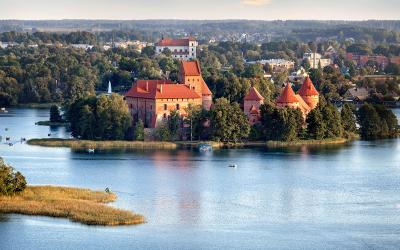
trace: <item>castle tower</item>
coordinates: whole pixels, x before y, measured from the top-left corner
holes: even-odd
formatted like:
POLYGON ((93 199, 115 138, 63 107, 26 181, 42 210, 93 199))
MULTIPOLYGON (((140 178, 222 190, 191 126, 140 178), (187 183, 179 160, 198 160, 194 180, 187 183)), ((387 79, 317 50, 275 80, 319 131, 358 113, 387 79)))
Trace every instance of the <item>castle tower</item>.
POLYGON ((277 107, 283 108, 287 107, 294 108, 299 108, 300 103, 293 90, 290 83, 287 83, 284 89, 278 99, 276 103, 277 107))
POLYGON ((309 77, 306 77, 298 93, 311 109, 313 109, 318 105, 319 101, 319 94, 309 77))
POLYGON ((193 90, 202 97, 202 105, 205 110, 210 110, 212 103, 212 93, 209 89, 207 85, 202 77, 199 63, 196 59, 195 61, 182 61, 181 63, 178 78, 179 83, 183 83, 193 90))
POLYGON ((253 125, 258 122, 259 122, 260 118, 260 106, 264 103, 264 99, 255 87, 251 87, 248 94, 244 97, 244 112, 248 118, 251 125, 253 125))

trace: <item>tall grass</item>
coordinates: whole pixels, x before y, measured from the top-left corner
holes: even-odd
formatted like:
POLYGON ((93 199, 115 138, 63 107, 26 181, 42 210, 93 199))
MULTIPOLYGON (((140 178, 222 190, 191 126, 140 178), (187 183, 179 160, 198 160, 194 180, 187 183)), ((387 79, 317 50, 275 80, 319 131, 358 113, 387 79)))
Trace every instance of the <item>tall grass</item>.
POLYGON ((100 192, 83 189, 62 187, 46 186, 29 186, 21 193, 14 196, 0 196, 0 213, 13 213, 29 215, 36 215, 67 218, 73 221, 89 225, 101 225, 105 226, 126 225, 130 225, 144 223, 144 216, 127 211, 110 207, 104 204, 116 200, 116 195, 112 193, 100 192))
POLYGON ((27 142, 30 145, 34 145, 52 147, 68 147, 77 150, 83 150, 91 148, 96 149, 104 150, 111 149, 173 149, 177 148, 177 144, 170 142, 154 142, 132 141, 96 141, 86 140, 64 139, 32 139, 27 142))
POLYGON ((331 139, 327 139, 317 140, 311 139, 307 140, 289 141, 290 142, 280 141, 267 141, 267 147, 272 147, 270 148, 279 147, 290 147, 297 146, 312 145, 310 146, 316 145, 314 146, 321 145, 326 145, 343 144, 348 142, 352 140, 351 139, 341 138, 335 138, 331 139))

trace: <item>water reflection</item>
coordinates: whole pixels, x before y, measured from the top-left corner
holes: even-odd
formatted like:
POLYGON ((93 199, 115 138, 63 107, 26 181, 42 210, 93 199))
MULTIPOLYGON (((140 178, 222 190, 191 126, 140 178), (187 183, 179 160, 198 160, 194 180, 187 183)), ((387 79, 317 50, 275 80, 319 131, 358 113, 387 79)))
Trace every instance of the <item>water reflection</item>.
MULTIPOLYGON (((364 249, 367 245, 373 248, 395 249, 400 243, 398 237, 400 189, 400 148, 399 139, 378 141, 359 141, 346 145, 336 145, 282 149, 257 148, 225 149, 204 153, 193 150, 119 150, 97 151, 93 155, 82 151, 72 151, 67 148, 44 148, 18 144, 10 148, 0 144, 0 154, 27 177, 31 184, 51 184, 84 187, 100 190, 108 187, 117 194, 119 199, 111 205, 145 214, 148 223, 135 227, 109 228, 85 227, 63 220, 49 220, 42 218, 12 215, 9 220, 0 220, 1 247, 8 249, 43 248, 50 246, 62 246, 68 249, 116 248, 121 249, 262 249, 269 248, 292 249, 364 249), (227 167, 233 163, 239 166, 235 169, 227 167)), ((21 122, 21 129, 26 128, 22 120, 37 121, 36 115, 48 115, 42 112, 18 111, 19 117, 7 121, 8 125, 21 122)), ((47 135, 49 128, 34 127, 30 136, 47 135)), ((1 116, 0 126, 4 126, 1 116)))

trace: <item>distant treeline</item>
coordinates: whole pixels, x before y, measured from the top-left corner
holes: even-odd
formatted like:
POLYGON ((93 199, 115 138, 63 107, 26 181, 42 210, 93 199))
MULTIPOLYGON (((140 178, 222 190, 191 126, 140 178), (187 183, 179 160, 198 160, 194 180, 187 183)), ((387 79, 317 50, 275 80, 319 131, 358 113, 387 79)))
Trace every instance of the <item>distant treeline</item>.
POLYGON ((55 31, 59 32, 82 31, 87 31, 96 32, 98 41, 105 40, 110 41, 113 36, 118 39, 136 39, 154 41, 158 39, 163 35, 176 37, 177 36, 194 35, 200 39, 207 40, 213 38, 219 40, 230 40, 239 39, 243 33, 253 36, 251 39, 259 42, 268 41, 272 39, 295 39, 301 41, 309 41, 318 38, 328 39, 334 37, 338 39, 352 38, 367 41, 373 40, 377 42, 387 41, 390 42, 399 42, 400 21, 380 21, 376 20, 364 21, 298 21, 294 20, 284 21, 228 20, 217 21, 213 20, 132 20, 128 21, 116 20, 50 20, 42 21, 0 20, 0 32, 16 31, 18 32, 55 31), (106 31, 115 31, 112 35, 106 31))

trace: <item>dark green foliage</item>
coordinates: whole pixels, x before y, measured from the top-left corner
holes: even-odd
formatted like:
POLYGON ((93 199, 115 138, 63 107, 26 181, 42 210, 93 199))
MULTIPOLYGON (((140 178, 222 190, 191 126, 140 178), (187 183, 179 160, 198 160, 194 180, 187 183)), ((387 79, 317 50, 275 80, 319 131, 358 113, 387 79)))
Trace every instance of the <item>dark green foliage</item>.
POLYGON ((72 136, 83 139, 87 139, 120 140, 124 139, 131 122, 128 108, 126 103, 122 96, 113 93, 111 96, 102 96, 98 98, 94 97, 90 97, 83 99, 79 99, 70 105, 67 112, 67 118, 71 125, 72 136))
POLYGON ((144 139, 144 125, 142 120, 140 120, 135 124, 134 131, 134 139, 139 141, 143 141, 144 139))
POLYGON ((322 113, 324 121, 326 125, 326 129, 325 133, 324 138, 339 138, 343 136, 343 127, 340 114, 336 107, 331 104, 326 104, 322 109, 322 113))
POLYGON ((285 108, 283 109, 277 108, 271 105, 262 105, 260 109, 261 115, 261 124, 263 132, 264 137, 266 140, 281 141, 292 141, 297 140, 302 133, 302 127, 304 122, 301 111, 297 109, 285 108))
POLYGON ((213 129, 213 137, 218 140, 226 142, 236 142, 244 138, 247 138, 250 132, 250 126, 246 116, 241 109, 238 103, 230 103, 226 98, 221 98, 216 100, 213 107, 211 111, 211 125, 213 129))
POLYGON ((170 131, 168 127, 164 125, 162 125, 156 128, 156 134, 157 140, 162 141, 167 141, 171 140, 171 135, 170 131))
POLYGON ((61 122, 62 120, 58 106, 54 105, 52 105, 50 109, 50 122, 61 122))
POLYGON ((15 172, 13 168, 5 163, 1 157, 0 160, 0 195, 13 195, 23 191, 25 189, 26 185, 27 184, 24 176, 19 172, 15 172))
POLYGON ((343 127, 345 134, 354 133, 358 132, 357 131, 356 123, 355 108, 353 107, 349 104, 344 104, 341 111, 341 118, 343 127))
POLYGON ((320 108, 318 107, 314 109, 308 114, 306 122, 307 122, 307 133, 309 138, 320 140, 324 138, 326 134, 327 126, 324 120, 324 118, 320 108))
POLYGON ((202 109, 203 108, 199 105, 200 106, 193 106, 189 107, 186 111, 188 115, 184 121, 184 122, 188 128, 187 131, 187 138, 191 138, 197 140, 207 140, 211 138, 212 129, 208 126, 210 119, 210 112, 206 110, 202 109))
POLYGON ((398 122, 396 117, 393 112, 385 107, 380 105, 365 104, 361 106, 357 113, 357 119, 360 126, 360 134, 363 139, 373 139, 389 137, 397 135, 398 126, 398 122))
POLYGON ((168 116, 167 126, 169 130, 171 138, 176 138, 181 127, 182 123, 182 119, 180 113, 176 110, 172 110, 174 111, 171 111, 169 118, 168 116))

